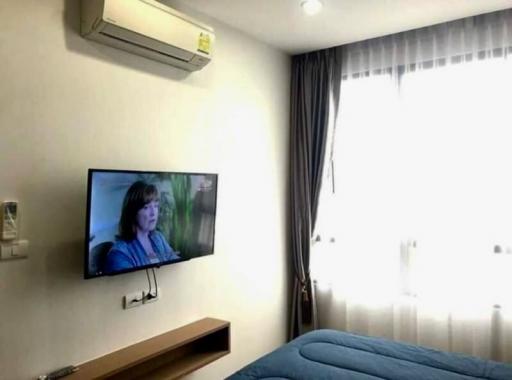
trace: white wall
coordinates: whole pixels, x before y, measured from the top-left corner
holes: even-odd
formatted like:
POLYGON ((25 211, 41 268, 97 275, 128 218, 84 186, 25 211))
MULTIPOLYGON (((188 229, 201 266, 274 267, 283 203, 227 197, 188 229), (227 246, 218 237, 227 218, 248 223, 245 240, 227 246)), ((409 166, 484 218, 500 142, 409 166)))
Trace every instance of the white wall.
POLYGON ((189 377, 193 379, 220 379, 285 341, 287 316, 286 221, 289 91, 289 57, 218 23, 213 23, 217 33, 215 61, 200 72, 189 75, 181 70, 82 39, 78 34, 79 5, 77 0, 23 0, 6 2, 0 7, 0 199, 18 199, 22 216, 21 237, 30 240, 30 259, 0 263, 0 380, 27 379, 65 365, 79 363, 207 316, 232 321, 232 353, 189 377), (158 277, 165 296, 160 301, 134 309, 122 310, 122 295, 148 286, 144 272, 87 280, 82 280, 86 192, 86 172, 88 167, 145 170, 218 172, 219 180, 215 255, 158 269, 158 277))

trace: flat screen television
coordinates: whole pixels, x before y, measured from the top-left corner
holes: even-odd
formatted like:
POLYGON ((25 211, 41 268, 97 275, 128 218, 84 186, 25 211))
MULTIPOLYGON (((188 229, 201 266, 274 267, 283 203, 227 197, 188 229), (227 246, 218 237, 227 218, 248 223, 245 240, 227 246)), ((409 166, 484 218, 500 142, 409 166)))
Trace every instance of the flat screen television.
POLYGON ((106 275, 113 275, 175 263, 214 253, 217 182, 217 174, 88 169, 88 185, 84 277, 91 278, 106 275))

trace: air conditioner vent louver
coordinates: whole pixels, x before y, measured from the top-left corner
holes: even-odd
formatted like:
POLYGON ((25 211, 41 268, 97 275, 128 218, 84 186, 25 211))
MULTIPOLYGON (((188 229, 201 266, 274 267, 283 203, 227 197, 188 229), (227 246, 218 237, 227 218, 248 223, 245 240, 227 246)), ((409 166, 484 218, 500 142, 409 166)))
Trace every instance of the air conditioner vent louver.
POLYGON ((150 51, 154 53, 166 56, 172 58, 177 59, 183 62, 189 62, 189 60, 185 60, 180 58, 176 56, 169 55, 155 49, 149 48, 149 47, 138 44, 132 41, 125 40, 119 37, 115 36, 109 34, 104 32, 99 33, 109 38, 112 38, 117 40, 120 42, 130 44, 140 48, 143 49, 150 51))

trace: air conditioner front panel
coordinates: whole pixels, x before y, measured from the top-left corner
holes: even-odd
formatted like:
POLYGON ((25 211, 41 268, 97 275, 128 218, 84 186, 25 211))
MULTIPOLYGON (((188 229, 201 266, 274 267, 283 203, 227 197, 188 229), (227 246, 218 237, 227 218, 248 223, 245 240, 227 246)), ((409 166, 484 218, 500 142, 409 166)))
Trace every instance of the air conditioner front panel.
POLYGON ((165 44, 161 42, 116 26, 106 24, 100 33, 106 36, 136 45, 136 46, 157 52, 188 62, 193 58, 195 54, 189 51, 182 50, 182 49, 165 44))
MULTIPOLYGON (((211 34, 211 39, 213 39, 213 34, 209 30, 200 28, 196 25, 162 10, 162 6, 151 6, 152 1, 143 0, 107 0, 105 4, 103 20, 107 23, 114 25, 121 28, 114 32, 116 37, 129 39, 135 38, 136 43, 148 44, 151 49, 159 50, 168 45, 174 46, 179 49, 185 52, 193 52, 197 54, 208 56, 211 52, 199 51, 201 34, 211 34), (127 1, 131 3, 129 7, 125 6, 127 1), (129 35, 125 34, 122 30, 129 31, 129 35), (140 40, 146 38, 145 41, 140 40)), ((191 59, 193 55, 184 55, 180 54, 176 56, 180 59, 191 59)), ((162 50, 166 54, 173 54, 173 52, 162 50)))

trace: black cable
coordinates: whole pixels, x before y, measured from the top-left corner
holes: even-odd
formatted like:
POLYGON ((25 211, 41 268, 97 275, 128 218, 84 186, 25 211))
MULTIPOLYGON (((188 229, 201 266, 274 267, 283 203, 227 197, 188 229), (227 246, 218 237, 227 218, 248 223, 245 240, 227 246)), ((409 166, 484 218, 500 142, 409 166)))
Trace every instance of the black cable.
POLYGON ((149 273, 149 269, 147 267, 146 269, 146 273, 148 281, 149 287, 148 295, 146 296, 147 300, 149 300, 153 298, 152 291, 152 285, 150 279, 149 273))
POLYGON ((158 298, 158 284, 155 269, 154 267, 150 269, 152 269, 153 277, 155 288, 155 294, 152 293, 152 287, 151 280, 149 274, 149 268, 146 269, 146 273, 148 281, 149 286, 149 290, 147 296, 145 297, 147 301, 153 299, 158 298))
POLYGON ((156 275, 155 268, 153 267, 152 269, 154 281, 156 290, 155 297, 156 298, 158 298, 158 287, 156 275))

